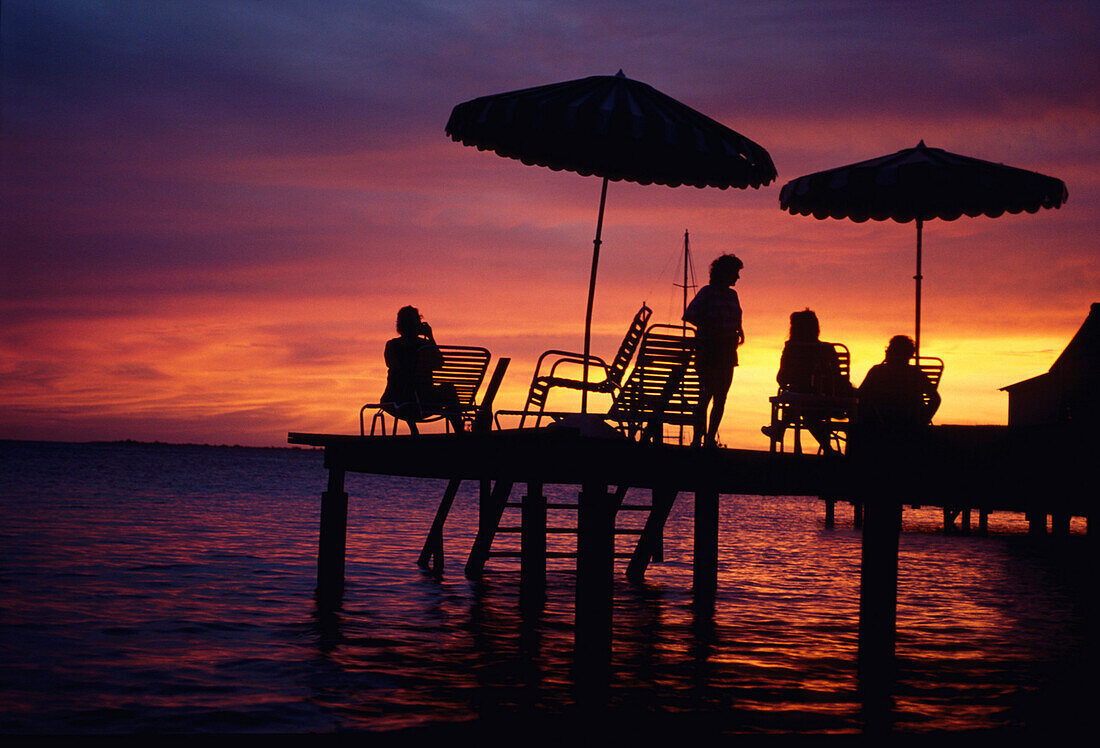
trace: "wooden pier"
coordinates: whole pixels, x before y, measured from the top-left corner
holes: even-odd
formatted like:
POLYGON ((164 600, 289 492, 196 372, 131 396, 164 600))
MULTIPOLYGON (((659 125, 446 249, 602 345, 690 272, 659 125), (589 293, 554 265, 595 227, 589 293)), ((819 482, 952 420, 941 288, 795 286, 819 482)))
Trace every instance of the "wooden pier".
POLYGON ((343 594, 348 497, 343 484, 347 472, 443 479, 449 481, 418 562, 437 573, 443 572, 444 524, 462 480, 479 484, 479 527, 463 571, 469 578, 481 577, 497 532, 520 532, 520 557, 521 599, 539 599, 545 588, 547 566, 548 508, 543 489, 546 484, 579 485, 577 502, 566 507, 576 512, 576 563, 575 644, 578 662, 607 664, 610 651, 616 524, 627 488, 650 492, 649 505, 624 507, 648 512, 625 573, 633 582, 642 580, 649 562, 660 559, 665 522, 679 493, 694 493, 693 593, 704 601, 717 590, 719 501, 722 494, 818 496, 826 501, 826 525, 832 522, 836 501, 851 502, 863 537, 860 616, 861 665, 893 661, 898 537, 904 505, 943 506, 946 530, 975 510, 981 527, 990 511, 1027 512, 1033 532, 1043 532, 1051 515, 1055 531, 1068 531, 1070 516, 1090 516, 1096 506, 1095 471, 1096 437, 1075 430, 1009 430, 1002 427, 934 427, 918 451, 886 470, 852 458, 727 449, 703 449, 586 435, 569 427, 381 437, 290 433, 290 444, 323 447, 329 485, 322 495, 317 584, 318 605, 338 606, 343 594), (500 528, 506 506, 521 508, 520 528, 500 528), (511 498, 516 486, 526 486, 518 501, 511 498))
POLYGON ((638 580, 659 546, 665 520, 679 492, 694 492, 697 505, 695 579, 697 588, 716 584, 718 495, 724 494, 818 495, 840 485, 839 463, 808 456, 727 449, 708 450, 581 435, 573 428, 546 428, 476 433, 378 437, 291 433, 291 444, 324 447, 329 489, 323 494, 318 589, 337 591, 342 588, 343 550, 346 521, 345 473, 354 472, 442 479, 450 481, 418 562, 441 572, 443 525, 461 481, 477 481, 481 487, 479 531, 464 569, 468 577, 480 576, 505 507, 515 486, 525 483, 527 490, 521 504, 523 519, 521 561, 522 576, 536 586, 545 566, 546 507, 542 487, 547 484, 581 485, 577 506, 579 587, 587 583, 585 572, 593 567, 602 579, 605 567, 609 578, 615 519, 627 488, 649 490, 654 501, 627 573, 638 580))

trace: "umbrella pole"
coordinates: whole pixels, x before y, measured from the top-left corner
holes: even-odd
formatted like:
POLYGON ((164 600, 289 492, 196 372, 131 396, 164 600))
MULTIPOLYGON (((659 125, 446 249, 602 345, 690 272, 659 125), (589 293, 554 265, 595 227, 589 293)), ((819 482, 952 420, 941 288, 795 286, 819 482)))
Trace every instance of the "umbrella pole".
POLYGON ((915 350, 914 354, 919 360, 920 350, 921 314, 921 306, 922 262, 922 228, 923 222, 920 218, 916 219, 917 239, 916 257, 915 294, 915 350))
POLYGON ((591 327, 595 287, 600 247, 602 242, 602 227, 608 182, 605 176, 602 183, 599 211, 593 250, 589 289, 586 314, 583 357, 583 386, 581 392, 581 414, 587 414, 587 399, 589 375, 589 360, 591 336, 591 327))

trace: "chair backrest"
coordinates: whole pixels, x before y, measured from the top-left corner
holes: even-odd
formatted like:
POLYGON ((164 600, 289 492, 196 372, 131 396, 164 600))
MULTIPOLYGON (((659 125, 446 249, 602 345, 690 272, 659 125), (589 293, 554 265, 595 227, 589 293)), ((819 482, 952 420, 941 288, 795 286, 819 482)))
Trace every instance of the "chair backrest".
POLYGON ((628 366, 646 329, 648 321, 653 312, 644 302, 633 319, 629 328, 616 354, 609 367, 607 378, 612 382, 614 387, 621 386, 628 366))
POLYGON ((509 357, 503 357, 498 359, 496 366, 484 393, 481 403, 477 405, 473 426, 473 430, 487 432, 491 430, 492 416, 492 406, 510 361, 509 357))
POLYGON ((933 357, 921 356, 916 358, 916 364, 930 381, 934 388, 938 389, 938 386, 942 378, 942 374, 944 369, 944 362, 941 358, 933 357))
POLYGON ((609 410, 608 419, 624 424, 632 436, 650 424, 690 424, 697 427, 701 420, 702 385, 694 363, 695 343, 693 331, 672 325, 656 324, 647 329, 640 342, 636 363, 609 410))
MULTIPOLYGON (((915 363, 929 380, 935 389, 937 389, 941 380, 944 367, 944 363, 942 359, 935 357, 920 356, 915 358, 915 363)), ((925 394, 923 399, 927 405, 931 399, 930 395, 925 394)))
POLYGON ((842 379, 850 384, 850 380, 851 358, 849 349, 845 344, 839 343, 831 343, 836 354, 839 367, 839 371, 842 379))
POLYGON ((461 408, 468 408, 474 405, 477 393, 485 376, 491 356, 489 350, 481 347, 438 345, 442 358, 442 365, 432 372, 432 383, 437 386, 448 385, 453 387, 461 408))

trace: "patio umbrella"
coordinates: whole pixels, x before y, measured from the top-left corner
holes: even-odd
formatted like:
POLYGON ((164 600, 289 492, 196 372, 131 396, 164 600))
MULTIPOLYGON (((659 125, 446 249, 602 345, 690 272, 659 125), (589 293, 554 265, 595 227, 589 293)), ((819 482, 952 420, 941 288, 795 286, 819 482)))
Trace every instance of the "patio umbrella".
POLYGON ((962 215, 997 217, 1004 213, 1036 212, 1041 208, 1058 208, 1067 200, 1066 185, 1060 180, 1034 172, 950 153, 940 149, 927 147, 922 140, 916 147, 885 156, 803 176, 788 182, 781 190, 780 207, 792 214, 812 215, 816 218, 847 218, 857 222, 892 219, 898 222, 916 221, 916 321, 915 340, 918 356, 920 344, 922 233, 923 222, 935 218, 951 221, 962 215))
MULTIPOLYGON (((603 178, 593 250, 584 338, 584 384, 588 379, 592 311, 608 181, 626 180, 642 184, 728 188, 757 188, 776 179, 777 173, 770 157, 762 147, 721 124, 644 83, 627 78, 621 70, 614 76, 597 76, 481 97, 455 106, 445 129, 454 141, 534 165, 603 178)), ((586 412, 587 387, 582 389, 582 412, 586 412)))

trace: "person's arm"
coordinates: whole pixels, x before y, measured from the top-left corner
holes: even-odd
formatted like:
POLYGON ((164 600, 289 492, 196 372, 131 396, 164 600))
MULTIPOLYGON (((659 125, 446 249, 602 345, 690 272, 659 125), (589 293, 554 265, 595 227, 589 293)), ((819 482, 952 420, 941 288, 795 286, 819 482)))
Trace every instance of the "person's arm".
POLYGON ((776 378, 777 383, 782 387, 789 386, 790 382, 791 353, 790 349, 791 345, 786 343, 782 352, 779 369, 776 378))
POLYGON ((698 326, 701 318, 701 309, 705 299, 701 300, 704 296, 704 292, 702 288, 695 296, 686 308, 682 318, 683 320, 692 324, 698 326))
POLYGON ((431 326, 426 322, 421 322, 421 338, 424 342, 419 348, 417 354, 418 366, 421 372, 426 373, 433 372, 442 366, 443 362, 442 355, 435 341, 431 326))
POLYGON ((426 341, 418 350, 417 355, 419 371, 424 374, 429 374, 442 367, 443 363, 442 355, 439 349, 435 343, 426 341))
POLYGON ((745 337, 743 325, 743 317, 737 291, 731 288, 730 290, 732 293, 736 303, 737 313, 736 347, 739 347, 743 345, 745 341, 745 337))

